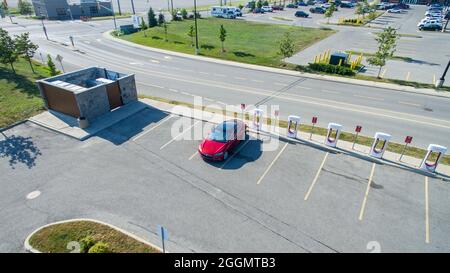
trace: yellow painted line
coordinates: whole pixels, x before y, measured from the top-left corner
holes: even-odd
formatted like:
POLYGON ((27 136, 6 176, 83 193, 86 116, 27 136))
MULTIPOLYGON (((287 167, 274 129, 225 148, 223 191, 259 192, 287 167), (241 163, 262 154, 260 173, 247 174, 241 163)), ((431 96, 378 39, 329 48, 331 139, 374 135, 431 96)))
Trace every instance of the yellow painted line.
POLYGON ((399 104, 403 104, 407 105, 420 107, 422 105, 419 104, 407 102, 402 101, 398 101, 399 104))
POLYGON ((198 151, 197 151, 189 157, 189 160, 192 160, 198 153, 198 151))
POLYGON ((183 135, 188 131, 192 129, 194 126, 200 122, 202 121, 200 120, 197 121, 193 124, 184 130, 179 134, 166 143, 160 147, 160 150, 164 149, 167 146, 177 139, 179 137, 183 135))
POLYGON ((406 81, 409 81, 410 75, 412 73, 408 72, 406 76, 406 81))
POLYGON ((286 143, 274 159, 270 164, 263 174, 259 179, 257 182, 257 184, 260 184, 263 179, 269 171, 274 164, 278 159, 286 148, 289 143, 286 143))
POLYGON ((429 204, 428 185, 428 178, 429 177, 425 176, 425 241, 426 243, 430 243, 430 237, 429 220, 429 204))
POLYGON ((307 201, 311 193, 314 186, 317 181, 321 171, 322 170, 328 156, 329 152, 327 152, 324 157, 322 162, 314 178, 312 183, 309 188, 304 198, 305 201, 307 201))
POLYGON ((132 141, 135 141, 145 135, 158 127, 166 122, 174 116, 172 115, 170 115, 164 119, 154 126, 149 129, 150 130, 145 131, 139 135, 132 139, 132 141))
POLYGON ((359 220, 361 221, 363 219, 364 213, 365 208, 369 192, 371 183, 372 181, 375 169, 376 163, 373 163, 373 164, 369 178, 368 183, 365 194, 361 208, 359 216, 359 220))

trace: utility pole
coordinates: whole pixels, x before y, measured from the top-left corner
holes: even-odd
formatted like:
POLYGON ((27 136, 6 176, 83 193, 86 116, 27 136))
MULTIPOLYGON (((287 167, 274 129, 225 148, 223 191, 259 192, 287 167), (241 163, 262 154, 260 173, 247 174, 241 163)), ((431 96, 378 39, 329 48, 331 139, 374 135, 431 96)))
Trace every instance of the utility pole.
POLYGON ((450 59, 441 77, 437 83, 436 82, 436 87, 439 88, 441 88, 443 86, 445 79, 446 73, 448 72, 450 65, 450 59))
POLYGON ((171 1, 171 14, 173 14, 174 8, 173 4, 173 0, 169 0, 171 1))
POLYGON ((118 9, 119 15, 122 15, 121 11, 120 0, 117 0, 118 9))
POLYGON ((135 0, 131 0, 131 2, 133 14, 137 14, 135 12, 134 1, 135 0))
POLYGON ((111 9, 107 8, 107 7, 100 4, 100 2, 97 2, 98 8, 100 11, 100 8, 105 8, 105 9, 110 11, 111 13, 112 11, 114 24, 114 29, 117 30, 117 26, 115 13, 114 8, 111 1, 111 9))
POLYGON ((197 9, 196 0, 194 0, 194 11, 195 27, 196 43, 195 53, 197 56, 199 52, 198 41, 198 34, 197 17, 197 9))

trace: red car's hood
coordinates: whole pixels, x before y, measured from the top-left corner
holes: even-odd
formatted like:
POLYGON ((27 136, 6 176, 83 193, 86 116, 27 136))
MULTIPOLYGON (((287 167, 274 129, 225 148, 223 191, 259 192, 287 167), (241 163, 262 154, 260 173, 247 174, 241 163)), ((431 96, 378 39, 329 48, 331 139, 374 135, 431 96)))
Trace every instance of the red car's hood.
POLYGON ((219 142, 212 140, 208 139, 204 139, 200 145, 201 151, 202 153, 207 154, 213 155, 216 153, 218 153, 224 151, 224 150, 227 145, 227 143, 219 142))

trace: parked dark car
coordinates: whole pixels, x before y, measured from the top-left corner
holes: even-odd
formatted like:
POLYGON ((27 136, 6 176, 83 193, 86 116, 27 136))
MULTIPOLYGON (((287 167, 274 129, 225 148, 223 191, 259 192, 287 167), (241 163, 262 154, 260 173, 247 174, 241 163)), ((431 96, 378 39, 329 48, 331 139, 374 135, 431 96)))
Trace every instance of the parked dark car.
POLYGON ((321 7, 312 7, 314 8, 310 8, 309 11, 312 13, 324 14, 326 11, 327 10, 321 7))
POLYGON ((308 4, 302 1, 300 1, 296 3, 298 4, 296 5, 301 6, 307 6, 308 4))
POLYGON ((394 8, 403 9, 410 9, 410 6, 408 4, 402 3, 400 3, 396 5, 395 4, 394 8))
POLYGON ((253 13, 264 13, 264 11, 260 8, 255 8, 253 11, 253 13))
POLYGON ((349 3, 341 3, 340 6, 342 8, 353 8, 353 4, 349 3))
POLYGON ((296 11, 295 14, 296 17, 300 17, 307 18, 309 15, 309 13, 299 10, 301 11, 296 11))
POLYGON ((305 3, 307 3, 307 5, 314 5, 315 3, 315 1, 313 0, 309 0, 305 3))
POLYGON ((298 8, 298 5, 294 4, 287 4, 286 7, 289 8, 298 8))
POLYGON ((442 25, 440 24, 424 24, 424 25, 419 27, 419 30, 425 30, 438 31, 442 30, 442 25))
POLYGON ((276 10, 284 10, 284 7, 280 5, 281 6, 275 5, 271 7, 273 8, 271 9, 276 10))

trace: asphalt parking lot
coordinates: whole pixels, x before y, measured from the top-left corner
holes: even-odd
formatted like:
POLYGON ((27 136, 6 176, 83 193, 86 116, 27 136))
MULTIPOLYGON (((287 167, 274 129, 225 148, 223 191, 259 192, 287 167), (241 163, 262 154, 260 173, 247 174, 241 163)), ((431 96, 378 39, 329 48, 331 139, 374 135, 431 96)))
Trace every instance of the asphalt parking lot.
POLYGON ((21 251, 23 240, 34 229, 49 222, 71 218, 89 217, 109 222, 158 243, 155 226, 162 223, 169 231, 168 251, 241 252, 370 252, 373 246, 382 252, 448 252, 450 248, 450 198, 449 182, 425 177, 417 173, 326 150, 309 144, 280 141, 268 135, 251 134, 225 162, 211 163, 205 162, 195 153, 202 135, 208 133, 212 124, 148 109, 126 119, 83 142, 66 137, 27 122, 6 131, 0 140, 0 170, 2 174, 0 198, 0 251, 21 251), (37 198, 28 200, 25 196, 34 191, 41 192, 37 198), (174 130, 181 123, 186 125, 179 130, 174 130))

